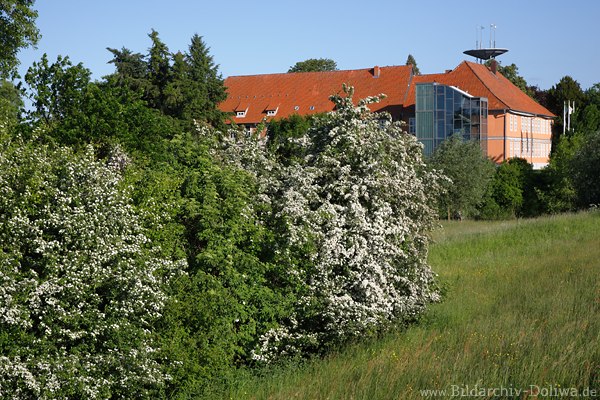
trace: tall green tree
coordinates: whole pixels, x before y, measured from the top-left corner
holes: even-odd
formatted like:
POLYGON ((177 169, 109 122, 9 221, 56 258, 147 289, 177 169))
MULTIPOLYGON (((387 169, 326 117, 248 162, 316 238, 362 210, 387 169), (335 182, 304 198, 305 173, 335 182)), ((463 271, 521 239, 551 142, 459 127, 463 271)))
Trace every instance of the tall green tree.
POLYGON ((597 83, 585 91, 585 97, 586 103, 581 104, 578 108, 576 104, 576 120, 574 125, 576 131, 585 134, 593 133, 600 130, 600 83, 597 83))
POLYGON ((27 93, 32 102, 33 107, 27 115, 34 126, 44 126, 44 139, 68 146, 83 147, 88 144, 93 144, 101 153, 118 141, 130 153, 146 158, 161 159, 168 158, 169 154, 165 151, 164 146, 180 129, 178 121, 148 106, 141 92, 132 90, 127 86, 114 85, 113 75, 107 82, 90 82, 90 72, 81 64, 73 65, 68 58, 59 57, 55 63, 49 63, 45 54, 41 61, 34 63, 25 76, 28 89, 27 93))
POLYGON ((562 117, 563 109, 563 105, 564 101, 575 101, 576 107, 585 103, 586 101, 586 95, 577 81, 570 76, 564 76, 560 81, 549 90, 550 102, 551 111, 557 115, 562 117))
POLYGON ((312 72, 333 71, 337 70, 337 64, 334 60, 330 59, 323 58, 315 59, 314 58, 298 62, 293 66, 289 68, 288 73, 299 72, 312 72))
POLYGON ((598 131, 585 135, 582 144, 573 156, 570 162, 570 167, 573 186, 577 195, 577 205, 581 208, 587 208, 593 205, 600 206, 600 187, 599 183, 600 179, 600 132, 598 131))
POLYGON ((20 90, 11 82, 6 80, 0 80, 0 125, 4 125, 8 127, 16 125, 21 109, 24 104, 22 99, 20 90))
POLYGON ((227 96, 223 78, 218 71, 218 67, 210 53, 210 48, 206 45, 201 36, 195 34, 191 39, 188 51, 185 55, 185 60, 187 64, 187 76, 183 90, 184 96, 184 106, 183 117, 186 119, 201 122, 206 122, 214 126, 221 126, 225 116, 223 112, 218 109, 218 104, 227 98, 227 96))
POLYGON ((5 79, 11 77, 16 71, 19 61, 17 56, 20 49, 36 45, 40 38, 39 31, 35 24, 38 13, 33 8, 35 0, 2 0, 0 3, 0 77, 5 79))
POLYGON ((152 45, 145 56, 126 49, 119 50, 108 48, 114 57, 110 62, 115 64, 116 72, 106 77, 108 85, 128 88, 133 91, 141 93, 148 105, 164 114, 180 120, 190 129, 194 123, 207 124, 222 128, 226 113, 219 111, 218 106, 227 96, 223 78, 220 74, 208 47, 199 35, 193 35, 187 52, 170 53, 167 46, 161 41, 157 32, 153 30, 149 35, 152 41, 152 45))
POLYGON ((483 154, 478 141, 464 141, 460 135, 454 135, 442 143, 433 153, 429 162, 432 167, 440 171, 452 181, 446 185, 447 192, 440 197, 440 215, 446 214, 449 219, 453 217, 463 218, 475 215, 477 208, 483 201, 489 185, 494 175, 494 163, 483 154))
POLYGON ((600 83, 597 83, 591 86, 585 93, 589 104, 594 104, 600 108, 600 83))
POLYGON ((147 100, 150 106, 163 112, 167 111, 166 89, 171 79, 171 56, 168 48, 164 42, 160 39, 157 31, 152 30, 149 36, 152 41, 152 45, 149 50, 148 59, 148 79, 151 85, 147 96, 147 100))
POLYGON ((130 50, 126 48, 119 49, 107 48, 113 55, 113 59, 108 62, 115 65, 116 71, 112 74, 104 78, 114 86, 123 86, 127 87, 133 91, 145 94, 148 92, 150 84, 148 78, 148 67, 142 53, 134 53, 130 50))
POLYGON ((421 74, 416 61, 412 54, 409 54, 406 61, 405 65, 411 65, 413 69, 413 73, 416 75, 420 75, 421 74))
POLYGON ((183 116, 186 103, 185 92, 188 79, 188 73, 189 69, 183 53, 178 52, 172 55, 172 62, 170 78, 164 90, 165 104, 165 108, 164 112, 169 115, 178 118, 182 118, 183 116))
MULTIPOLYGON (((563 109, 565 101, 574 101, 576 110, 580 109, 587 102, 586 95, 577 81, 569 76, 564 76, 558 83, 548 90, 548 109, 558 116, 555 124, 553 124, 553 141, 556 146, 558 136, 563 132, 563 127, 566 123, 563 119, 563 109)), ((574 124, 572 123, 572 128, 574 128, 574 124)))
POLYGON ((68 57, 58 56, 56 62, 50 63, 45 53, 39 62, 34 62, 25 75, 25 81, 29 87, 29 96, 33 106, 30 117, 34 119, 43 121, 46 125, 59 124, 68 116, 81 110, 84 94, 90 81, 91 72, 81 64, 73 65, 68 57))
POLYGON ((581 134, 569 132, 565 135, 557 136, 557 144, 553 147, 553 151, 550 158, 549 165, 543 170, 545 186, 538 190, 538 194, 545 210, 550 213, 558 213, 573 210, 576 206, 577 194, 573 185, 571 162, 575 154, 581 147, 583 139, 581 134))

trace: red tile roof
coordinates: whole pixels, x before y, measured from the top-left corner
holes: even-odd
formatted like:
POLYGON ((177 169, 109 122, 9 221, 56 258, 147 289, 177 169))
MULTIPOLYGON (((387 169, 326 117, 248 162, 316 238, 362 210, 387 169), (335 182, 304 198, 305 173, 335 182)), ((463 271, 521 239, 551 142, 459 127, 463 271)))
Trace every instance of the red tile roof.
POLYGON ((453 70, 444 73, 413 76, 411 66, 393 66, 354 70, 322 72, 288 73, 228 77, 225 81, 229 97, 218 106, 223 111, 228 112, 247 111, 245 117, 231 116, 232 120, 239 124, 256 124, 266 118, 268 110, 277 110, 276 115, 268 118, 284 118, 294 114, 306 115, 331 111, 335 108, 328 96, 341 93, 344 83, 355 87, 354 99, 359 99, 384 93, 388 96, 382 102, 370 105, 371 111, 389 111, 396 120, 401 116, 403 109, 413 108, 415 103, 415 83, 433 82, 454 86, 474 96, 488 98, 488 106, 490 110, 500 110, 509 109, 543 116, 554 117, 552 113, 529 97, 499 73, 494 74, 484 65, 465 61, 453 70), (375 73, 379 68, 379 76, 375 73))
MULTIPOLYGON (((416 76, 412 83, 419 83, 436 82, 442 84, 454 86, 476 97, 487 97, 489 110, 502 110, 507 109, 545 116, 554 117, 555 115, 523 92, 499 72, 495 74, 485 65, 465 61, 453 70, 446 73, 416 76)), ((415 104, 415 85, 412 84, 404 104, 405 108, 415 104)))
POLYGON ((303 115, 332 111, 335 105, 329 100, 329 96, 341 93, 343 82, 355 87, 354 99, 359 99, 384 93, 388 97, 379 103, 369 105, 372 111, 387 111, 398 117, 409 83, 412 71, 410 66, 379 67, 379 78, 374 73, 376 68, 353 70, 321 72, 287 73, 229 77, 225 81, 229 97, 218 106, 224 112, 243 111, 248 104, 247 116, 239 118, 234 115, 232 119, 237 123, 258 123, 267 116, 267 110, 278 109, 276 115, 269 118, 283 118, 295 113, 303 115))

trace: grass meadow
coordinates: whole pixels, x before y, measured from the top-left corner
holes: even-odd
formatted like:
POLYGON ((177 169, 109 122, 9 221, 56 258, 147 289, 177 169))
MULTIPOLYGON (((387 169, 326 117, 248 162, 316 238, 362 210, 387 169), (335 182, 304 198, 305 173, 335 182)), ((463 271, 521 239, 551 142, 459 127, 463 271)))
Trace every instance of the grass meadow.
POLYGON ((432 306, 419 323, 365 343, 356 344, 326 358, 271 369, 259 376, 243 370, 223 388, 214 393, 213 398, 238 399, 407 399, 468 397, 473 398, 571 398, 576 394, 590 398, 600 397, 600 212, 588 212, 535 219, 497 222, 450 222, 434 233, 429 259, 445 292, 444 301, 432 306))

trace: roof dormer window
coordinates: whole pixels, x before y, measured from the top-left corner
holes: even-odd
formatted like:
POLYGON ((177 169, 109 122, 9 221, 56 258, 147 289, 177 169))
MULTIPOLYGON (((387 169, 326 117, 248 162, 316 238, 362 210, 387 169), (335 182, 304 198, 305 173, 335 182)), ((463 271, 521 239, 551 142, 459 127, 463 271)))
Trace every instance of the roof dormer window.
POLYGON ((244 104, 240 103, 237 107, 234 108, 234 112, 236 113, 236 117, 238 118, 242 118, 246 117, 247 112, 249 107, 249 104, 244 104))
POLYGON ((279 104, 277 103, 274 104, 272 103, 265 108, 265 111, 267 116, 275 116, 277 113, 279 108, 279 104))

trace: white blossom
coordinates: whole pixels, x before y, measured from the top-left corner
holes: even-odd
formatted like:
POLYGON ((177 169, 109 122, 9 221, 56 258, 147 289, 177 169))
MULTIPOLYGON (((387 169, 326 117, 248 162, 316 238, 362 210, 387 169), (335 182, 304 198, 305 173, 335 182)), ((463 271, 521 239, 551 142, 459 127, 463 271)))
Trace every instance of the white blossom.
POLYGON ((270 361, 282 354, 302 353, 302 349, 343 340, 382 328, 388 324, 412 318, 423 310, 428 303, 438 299, 433 273, 427 263, 428 234, 436 218, 433 202, 440 178, 435 171, 428 171, 423 163, 421 146, 414 137, 405 133, 400 123, 395 123, 383 114, 371 114, 367 105, 378 100, 379 96, 360 101, 356 107, 352 103, 352 88, 346 88, 346 97, 335 96, 336 110, 316 122, 306 135, 294 141, 308 154, 303 161, 286 166, 274 162, 259 141, 229 134, 223 158, 244 168, 256 177, 262 194, 261 199, 268 199, 275 217, 283 223, 281 242, 288 244, 278 250, 283 254, 299 249, 315 249, 304 256, 310 262, 307 270, 299 270, 291 263, 289 273, 303 280, 305 292, 294 317, 265 333, 253 355, 257 361, 270 361), (307 308, 320 313, 318 322, 305 320, 307 308))
POLYGON ((165 302, 160 276, 182 267, 182 263, 160 259, 143 231, 140 221, 120 184, 120 169, 126 161, 124 155, 107 167, 94 160, 91 148, 83 157, 62 149, 51 151, 44 147, 25 144, 13 145, 3 143, 0 147, 0 242, 0 331, 13 342, 10 346, 0 348, 0 398, 102 398, 131 396, 142 388, 158 387, 167 379, 155 357, 156 348, 149 329, 151 321, 160 316, 165 302))

